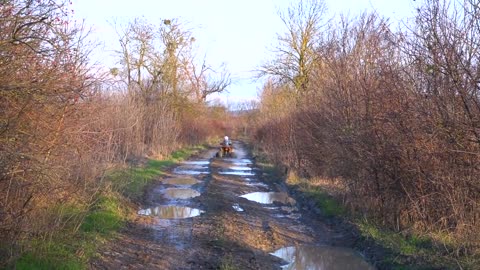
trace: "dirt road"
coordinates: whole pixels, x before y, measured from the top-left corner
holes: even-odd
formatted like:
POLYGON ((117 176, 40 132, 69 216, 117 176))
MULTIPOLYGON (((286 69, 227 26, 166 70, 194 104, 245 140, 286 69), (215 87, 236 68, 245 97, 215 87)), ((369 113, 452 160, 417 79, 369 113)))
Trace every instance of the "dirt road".
POLYGON ((349 249, 331 245, 341 243, 342 235, 315 219, 314 215, 305 209, 301 209, 296 201, 290 197, 283 186, 272 180, 270 176, 259 169, 242 143, 235 141, 236 156, 232 158, 213 158, 216 150, 212 149, 174 168, 168 176, 164 178, 146 194, 146 204, 144 208, 139 210, 137 220, 121 233, 118 238, 101 251, 100 257, 90 264, 92 269, 375 269, 364 261, 359 254, 349 249))

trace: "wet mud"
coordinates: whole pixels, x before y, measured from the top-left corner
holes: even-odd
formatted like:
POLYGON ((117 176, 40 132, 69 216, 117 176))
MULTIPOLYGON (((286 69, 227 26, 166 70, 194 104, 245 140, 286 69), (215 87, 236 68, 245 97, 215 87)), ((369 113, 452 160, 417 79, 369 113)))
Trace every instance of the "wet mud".
POLYGON ((338 246, 344 243, 348 246, 341 233, 316 218, 314 213, 300 207, 294 198, 290 197, 287 190, 271 179, 255 165, 244 145, 235 141, 235 158, 214 158, 216 149, 212 149, 173 168, 167 176, 146 192, 144 205, 138 210, 138 216, 117 238, 102 249, 98 257, 91 264, 91 269, 298 269, 374 269, 356 251, 338 246))

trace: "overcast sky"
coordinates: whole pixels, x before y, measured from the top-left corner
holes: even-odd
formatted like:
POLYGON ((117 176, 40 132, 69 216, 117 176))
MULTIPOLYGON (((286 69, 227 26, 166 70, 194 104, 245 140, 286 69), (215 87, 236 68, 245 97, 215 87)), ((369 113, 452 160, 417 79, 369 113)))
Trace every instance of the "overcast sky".
MULTIPOLYGON (((144 17, 152 22, 167 18, 178 18, 183 22, 187 23, 196 38, 200 56, 206 54, 207 62, 216 67, 225 62, 234 79, 234 83, 229 89, 229 93, 222 94, 221 99, 232 102, 256 98, 258 89, 262 84, 251 80, 253 75, 251 71, 256 69, 271 56, 270 50, 276 44, 276 33, 281 33, 285 29, 278 16, 277 10, 284 10, 293 2, 298 0, 127 0, 73 0, 73 7, 76 19, 85 21, 86 25, 93 28, 92 38, 104 44, 103 48, 94 54, 94 59, 107 67, 115 66, 115 60, 112 51, 118 47, 118 39, 110 22, 114 20, 126 22, 136 17, 144 17)), ((395 22, 413 15, 414 5, 421 1, 407 0, 396 1, 388 0, 325 0, 328 10, 327 18, 342 13, 348 13, 353 16, 366 10, 370 11, 374 10, 381 15, 391 18, 395 22)))

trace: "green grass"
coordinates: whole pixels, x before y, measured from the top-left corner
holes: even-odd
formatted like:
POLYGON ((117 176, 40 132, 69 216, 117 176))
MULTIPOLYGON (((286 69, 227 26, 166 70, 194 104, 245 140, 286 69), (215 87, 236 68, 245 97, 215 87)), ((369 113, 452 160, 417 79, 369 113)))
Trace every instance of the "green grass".
POLYGON ((80 228, 83 232, 90 233, 97 233, 103 236, 107 236, 114 232, 118 231, 124 225, 125 219, 125 209, 121 205, 119 198, 114 196, 101 196, 94 206, 94 207, 88 214, 85 218, 80 228))
POLYGON ((398 233, 386 230, 380 230, 378 226, 366 221, 359 221, 357 223, 362 234, 367 237, 374 239, 378 243, 379 243, 383 246, 388 248, 397 253, 404 255, 418 255, 427 252, 427 248, 431 246, 431 242, 427 237, 410 236, 406 237, 398 233))
MULTIPOLYGON (((364 219, 355 221, 361 233, 364 237, 372 239, 377 243, 387 248, 393 252, 383 260, 395 270, 411 269, 418 270, 441 269, 454 269, 458 268, 458 263, 462 264, 465 269, 475 269, 469 266, 468 258, 460 258, 454 259, 453 257, 447 256, 437 248, 434 247, 434 241, 431 237, 414 235, 403 235, 397 232, 385 229, 381 229, 381 227, 364 219)), ((471 265, 478 265, 478 260, 477 262, 471 265)), ((437 245, 444 245, 437 242, 437 245)))
POLYGON ((302 185, 301 190, 305 195, 308 199, 313 200, 316 204, 321 210, 323 214, 327 217, 342 216, 346 214, 346 208, 339 203, 319 187, 314 187, 302 185))
POLYGON ((16 269, 70 269, 74 270, 87 268, 88 259, 94 255, 98 244, 108 239, 124 225, 126 212, 121 203, 120 199, 113 194, 109 194, 100 196, 90 209, 86 209, 82 206, 65 205, 52 207, 49 211, 53 214, 57 214, 60 219, 64 220, 66 225, 63 231, 58 232, 48 239, 38 239, 28 243, 30 252, 25 253, 16 263, 16 269), (73 217, 78 217, 87 211, 79 230, 74 230, 75 224, 73 217))
POLYGON ((307 181, 301 180, 297 185, 307 199, 315 201, 316 205, 321 209, 323 215, 327 217, 343 217, 349 219, 356 224, 359 229, 362 236, 368 239, 372 239, 376 243, 386 248, 393 253, 384 258, 384 262, 389 268, 397 270, 410 269, 419 270, 438 269, 447 265, 453 268, 457 267, 456 264, 438 252, 433 246, 433 241, 430 237, 414 235, 404 235, 400 233, 384 229, 380 226, 364 219, 360 219, 350 215, 345 207, 325 192, 323 188, 311 185, 307 181))
POLYGON ((144 188, 150 183, 158 177, 164 174, 165 170, 170 166, 176 163, 171 160, 149 160, 144 167, 138 167, 132 168, 116 171, 112 173, 108 177, 112 183, 115 189, 119 191, 123 195, 128 198, 136 200, 140 198, 143 194, 144 188))
POLYGON ((127 199, 139 199, 143 194, 145 187, 164 173, 171 166, 187 158, 193 154, 206 148, 202 146, 196 146, 173 152, 170 157, 165 160, 158 160, 150 159, 145 166, 114 171, 109 173, 107 178, 114 190, 119 192, 105 192, 97 198, 93 205, 89 207, 82 205, 73 205, 69 204, 51 207, 46 213, 66 222, 63 231, 57 232, 47 240, 43 239, 37 239, 24 244, 27 251, 16 261, 15 268, 22 270, 33 270, 62 269, 68 270, 87 269, 88 260, 94 256, 99 245, 110 239, 119 230, 124 226, 128 215, 134 209, 128 209, 123 202, 127 199), (79 229, 75 229, 81 217, 84 217, 79 229))
POLYGON ((124 195, 126 197, 135 200, 140 199, 143 195, 145 187, 160 176, 164 175, 167 168, 177 163, 186 159, 193 154, 194 154, 206 148, 203 146, 193 146, 173 152, 167 159, 161 160, 149 159, 145 166, 132 168, 111 172, 108 177, 113 184, 114 188, 124 195))
POLYGON ((72 257, 72 253, 63 249, 61 250, 55 249, 49 250, 56 253, 52 254, 46 254, 43 256, 47 256, 50 258, 40 257, 35 255, 31 253, 26 254, 19 259, 16 264, 16 269, 21 270, 41 270, 60 269, 77 270, 85 269, 85 264, 82 260, 72 257), (54 255, 55 257, 59 257, 62 259, 53 259, 54 255))
POLYGON ((183 161, 192 155, 202 150, 206 149, 206 145, 196 145, 198 146, 194 146, 181 149, 174 152, 170 155, 170 158, 175 162, 183 161))

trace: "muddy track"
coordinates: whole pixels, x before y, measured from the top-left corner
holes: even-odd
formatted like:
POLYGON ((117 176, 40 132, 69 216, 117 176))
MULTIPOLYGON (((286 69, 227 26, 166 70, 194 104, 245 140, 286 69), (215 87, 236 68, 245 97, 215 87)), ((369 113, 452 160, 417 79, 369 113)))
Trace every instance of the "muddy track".
POLYGON ((213 159, 216 149, 211 149, 173 169, 169 175, 162 179, 146 193, 144 208, 139 211, 138 218, 101 251, 99 257, 91 263, 91 269, 278 269, 287 262, 270 254, 280 248, 297 246, 297 252, 302 244, 308 247, 314 245, 314 249, 306 248, 302 254, 292 254, 292 249, 288 249, 286 255, 300 257, 303 262, 298 261, 291 264, 289 269, 305 269, 312 266, 330 269, 371 269, 357 253, 344 249, 327 247, 333 243, 338 244, 343 237, 318 220, 305 209, 300 209, 295 201, 286 195, 284 187, 273 182, 269 176, 256 167, 245 147, 241 142, 235 142, 236 153, 234 158, 213 159))

